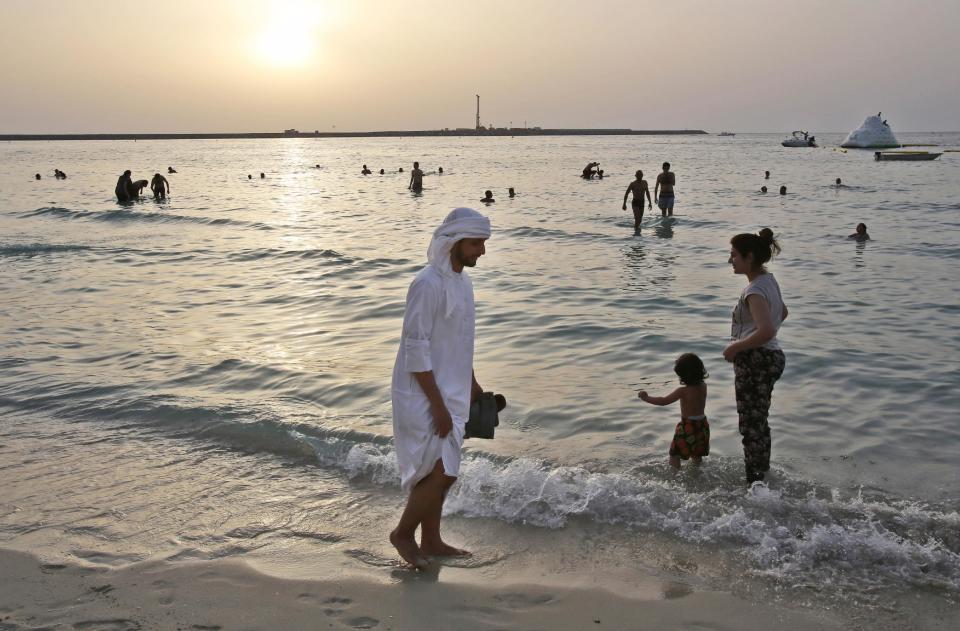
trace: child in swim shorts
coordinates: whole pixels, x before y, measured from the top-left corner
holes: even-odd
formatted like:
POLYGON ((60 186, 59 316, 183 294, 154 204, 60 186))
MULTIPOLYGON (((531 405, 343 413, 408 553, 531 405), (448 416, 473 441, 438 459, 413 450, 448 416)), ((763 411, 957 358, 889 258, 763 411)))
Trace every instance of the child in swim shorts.
POLYGON ((701 359, 693 353, 685 353, 677 358, 674 369, 682 385, 671 393, 662 397, 654 397, 642 390, 637 394, 640 399, 653 405, 664 406, 680 401, 681 421, 677 424, 669 452, 671 466, 675 469, 680 469, 681 460, 692 460, 694 465, 699 465, 703 457, 709 455, 709 441, 710 431, 705 411, 707 388, 705 381, 708 375, 701 359))

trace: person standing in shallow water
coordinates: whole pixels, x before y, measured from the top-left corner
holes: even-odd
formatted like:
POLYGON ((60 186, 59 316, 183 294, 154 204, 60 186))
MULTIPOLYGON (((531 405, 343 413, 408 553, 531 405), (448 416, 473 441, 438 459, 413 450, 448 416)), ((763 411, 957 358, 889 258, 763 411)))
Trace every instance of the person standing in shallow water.
POLYGON ((662 216, 673 215, 673 211, 675 198, 674 189, 676 179, 674 173, 670 171, 670 162, 664 162, 662 166, 663 170, 662 173, 658 174, 655 186, 654 198, 656 199, 658 206, 661 210, 662 216))
POLYGON ((165 199, 168 192, 169 194, 169 183, 166 178, 159 173, 155 173, 150 183, 150 187, 153 192, 155 199, 165 199))
POLYGON ((388 537, 403 559, 418 569, 426 567, 426 556, 462 556, 470 553, 444 543, 440 534, 442 507, 447 493, 459 474, 462 447, 471 401, 483 392, 473 373, 475 318, 472 283, 464 268, 475 266, 479 257, 485 254, 485 243, 490 235, 490 220, 471 208, 456 208, 434 232, 428 251, 428 264, 417 275, 408 289, 400 344, 393 372, 391 392, 395 451, 402 489, 409 494, 400 521, 388 537), (422 532, 419 547, 415 537, 418 526, 422 532))
POLYGON ((738 234, 732 238, 729 261, 735 274, 745 275, 748 281, 733 311, 731 336, 733 340, 723 351, 724 359, 734 364, 737 409, 744 453, 746 478, 748 483, 762 480, 769 469, 771 439, 768 417, 774 385, 785 369, 785 356, 777 340, 779 328, 788 315, 777 280, 764 266, 781 249, 769 227, 756 234, 738 234))
POLYGON ((623 201, 622 210, 626 210, 626 204, 628 196, 632 193, 633 197, 631 203, 635 221, 635 230, 639 230, 641 222, 643 218, 644 210, 643 198, 645 193, 650 210, 652 207, 652 202, 647 182, 643 178, 643 170, 638 170, 635 175, 636 179, 627 186, 623 201))
POLYGON ((118 179, 115 189, 115 193, 119 202, 130 202, 133 196, 133 188, 132 175, 130 170, 125 170, 121 176, 118 179))
POLYGON ((421 192, 423 187, 422 180, 424 173, 419 167, 419 162, 414 162, 409 184, 408 189, 414 192, 421 192))

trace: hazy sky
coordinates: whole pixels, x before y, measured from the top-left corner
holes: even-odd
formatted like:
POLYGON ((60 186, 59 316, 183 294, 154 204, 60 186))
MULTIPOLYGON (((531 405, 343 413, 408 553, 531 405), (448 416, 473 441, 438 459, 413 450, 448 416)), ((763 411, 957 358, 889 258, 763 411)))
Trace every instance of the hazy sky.
POLYGON ((169 132, 279 131, 285 128, 328 131, 473 127, 476 92, 481 95, 481 122, 501 126, 672 128, 745 131, 848 131, 881 109, 895 131, 960 130, 960 0, 355 0, 348 2, 321 0, 0 0, 0 133, 169 132))

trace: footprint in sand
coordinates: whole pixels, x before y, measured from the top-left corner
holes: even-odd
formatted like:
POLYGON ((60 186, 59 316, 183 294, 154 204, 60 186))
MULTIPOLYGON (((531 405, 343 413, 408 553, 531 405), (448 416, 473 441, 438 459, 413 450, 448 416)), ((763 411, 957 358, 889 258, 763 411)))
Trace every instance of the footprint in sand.
POLYGON ((344 604, 344 605, 352 603, 352 599, 344 597, 332 596, 334 597, 327 598, 324 602, 324 604, 333 604, 331 603, 340 604, 344 604))
POLYGON ((318 595, 310 593, 303 593, 297 596, 297 600, 303 603, 319 606, 326 605, 322 610, 323 614, 329 617, 337 617, 345 613, 345 608, 337 608, 337 606, 347 606, 354 602, 350 598, 335 596, 329 597, 321 601, 318 595))
POLYGON ((67 566, 62 564, 44 564, 39 567, 43 573, 52 573, 61 571, 66 569, 67 566))
POLYGON ((97 593, 104 595, 114 590, 113 586, 109 584, 104 585, 91 587, 90 590, 97 593))
POLYGON ((171 591, 174 586, 172 582, 163 579, 159 579, 152 582, 151 584, 156 590, 158 597, 158 603, 161 605, 171 605, 174 601, 171 591))
POLYGON ((377 627, 380 622, 378 619, 363 616, 343 621, 352 628, 361 629, 371 629, 377 627))

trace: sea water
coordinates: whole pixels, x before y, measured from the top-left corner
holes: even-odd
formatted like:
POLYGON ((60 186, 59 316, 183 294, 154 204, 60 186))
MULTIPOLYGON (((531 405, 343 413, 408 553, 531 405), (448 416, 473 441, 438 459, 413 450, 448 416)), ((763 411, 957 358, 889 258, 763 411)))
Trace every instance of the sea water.
MULTIPOLYGON (((461 478, 446 503, 448 537, 478 554, 446 573, 450 580, 515 577, 537 567, 540 578, 594 574, 625 591, 650 573, 700 589, 733 589, 745 597, 848 613, 853 623, 951 627, 960 590, 960 381, 957 274, 960 251, 960 153, 921 163, 874 162, 871 152, 837 150, 842 135, 818 135, 824 148, 783 149, 778 135, 742 135, 710 136, 14 142, 0 144, 0 461, 0 545, 83 563, 117 565, 143 559, 242 558, 282 575, 310 575, 311 560, 323 554, 345 573, 386 571, 396 564, 386 537, 402 506, 391 443, 390 376, 399 338, 406 287, 424 263, 431 232, 454 206, 477 206, 492 218, 493 236, 472 274, 477 304, 476 374, 481 384, 509 400, 495 441, 467 440, 461 478), (771 264, 791 313, 779 336, 788 364, 772 398, 773 469, 765 485, 744 485, 731 367, 722 359, 732 309, 745 282, 727 263, 731 235, 772 227, 784 250, 771 264), (679 411, 642 404, 635 392, 667 393, 678 385, 671 365, 681 352, 697 352, 708 368, 712 450, 703 467, 672 474, 665 455, 679 411), (677 175, 675 217, 648 210, 638 234, 622 196, 638 168, 652 186, 664 160, 677 175), (170 199, 118 205, 111 192, 125 168, 138 180, 160 172, 170 180, 170 199), (428 172, 421 195, 406 189, 414 159, 428 172), (599 161, 607 177, 587 182, 577 176, 589 161, 599 161), (845 238, 865 221, 873 240, 861 244, 845 238), (486 207, 479 200, 488 188, 498 201, 486 207)), ((902 142, 960 146, 960 134, 899 134, 902 142)))

